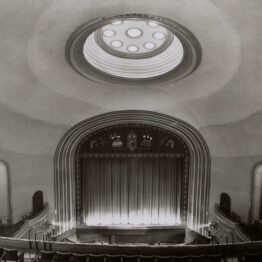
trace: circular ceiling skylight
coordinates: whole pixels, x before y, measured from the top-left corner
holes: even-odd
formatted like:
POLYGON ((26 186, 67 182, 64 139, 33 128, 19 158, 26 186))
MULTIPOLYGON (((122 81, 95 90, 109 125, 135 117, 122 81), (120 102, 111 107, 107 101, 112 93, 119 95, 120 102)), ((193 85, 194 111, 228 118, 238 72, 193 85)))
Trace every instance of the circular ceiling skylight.
POLYGON ((89 59, 89 46, 94 44, 94 39, 99 46, 105 51, 116 56, 126 58, 147 58, 155 56, 163 51, 172 44, 177 46, 177 52, 180 52, 180 57, 183 57, 183 48, 181 42, 167 29, 165 27, 154 21, 144 19, 130 18, 121 20, 114 21, 100 28, 91 34, 87 39, 84 46, 84 54, 88 61, 89 59))
POLYGON ((78 72, 87 77, 101 74, 122 80, 148 80, 166 76, 173 73, 175 77, 183 77, 193 71, 197 66, 201 59, 201 51, 194 49, 199 46, 197 41, 191 33, 173 21, 155 16, 141 15, 133 14, 135 15, 124 15, 99 19, 95 22, 93 21, 78 30, 69 40, 67 44, 68 57, 69 62, 78 72))

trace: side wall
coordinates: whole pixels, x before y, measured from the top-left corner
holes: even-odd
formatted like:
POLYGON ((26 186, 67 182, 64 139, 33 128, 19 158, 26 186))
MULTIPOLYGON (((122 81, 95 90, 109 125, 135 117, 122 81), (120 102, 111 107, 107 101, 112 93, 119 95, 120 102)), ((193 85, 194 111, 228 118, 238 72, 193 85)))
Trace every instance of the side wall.
MULTIPOLYGON (((8 170, 10 175, 11 189, 11 200, 14 222, 16 222, 24 215, 32 210, 32 197, 35 191, 42 190, 44 194, 44 200, 49 202, 52 210, 54 210, 54 161, 54 155, 55 149, 58 144, 60 139, 69 128, 59 126, 50 130, 49 126, 39 122, 37 125, 45 135, 41 135, 36 143, 37 135, 30 135, 31 125, 23 125, 21 128, 24 133, 28 133, 27 137, 21 137, 21 133, 14 134, 18 140, 10 141, 5 138, 5 143, 13 144, 13 148, 18 147, 17 153, 13 150, 6 150, 0 147, 0 158, 8 164, 8 170)), ((253 165, 257 162, 262 160, 262 155, 246 157, 224 156, 215 152, 216 144, 207 142, 211 152, 211 177, 210 200, 210 210, 212 211, 215 203, 219 203, 219 197, 222 192, 226 192, 231 196, 232 202, 232 211, 236 213, 241 217, 243 221, 247 221, 249 212, 251 183, 251 176, 253 165)), ((206 131, 202 133, 206 136, 206 131)), ((223 139, 223 135, 220 135, 221 139, 223 139)))
POLYGON ((225 192, 229 194, 231 198, 231 210, 240 216, 241 220, 248 223, 250 210, 251 198, 252 172, 255 163, 262 160, 262 154, 261 156, 243 157, 212 157, 211 184, 210 207, 211 212, 214 208, 215 203, 219 203, 220 195, 221 193, 225 192))

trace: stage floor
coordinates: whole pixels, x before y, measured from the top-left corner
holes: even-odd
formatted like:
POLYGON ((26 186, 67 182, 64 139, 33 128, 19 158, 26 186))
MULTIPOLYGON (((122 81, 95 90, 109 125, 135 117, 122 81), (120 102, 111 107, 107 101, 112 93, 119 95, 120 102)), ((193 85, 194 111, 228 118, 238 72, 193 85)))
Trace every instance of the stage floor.
POLYGON ((164 244, 180 244, 184 243, 185 237, 185 226, 86 226, 82 225, 76 227, 72 232, 65 237, 70 241, 81 243, 89 243, 112 244, 147 244, 151 245, 164 244))

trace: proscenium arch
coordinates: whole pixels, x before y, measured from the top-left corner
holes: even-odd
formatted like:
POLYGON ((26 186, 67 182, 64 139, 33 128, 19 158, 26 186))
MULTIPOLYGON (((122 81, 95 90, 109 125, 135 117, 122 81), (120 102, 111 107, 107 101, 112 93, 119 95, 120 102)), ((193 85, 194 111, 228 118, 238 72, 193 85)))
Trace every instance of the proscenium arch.
POLYGON ((209 197, 210 181, 210 155, 208 147, 203 137, 194 127, 183 121, 170 116, 150 111, 129 110, 127 111, 116 111, 103 114, 90 118, 79 123, 74 126, 67 131, 60 141, 57 147, 54 160, 55 175, 54 179, 55 199, 55 223, 59 228, 58 232, 62 233, 77 226, 76 215, 76 210, 75 206, 79 203, 80 199, 76 199, 75 188, 81 186, 76 183, 75 175, 77 162, 75 158, 77 148, 82 139, 88 135, 100 129, 114 125, 135 123, 146 124, 164 129, 178 135, 186 144, 188 148, 190 157, 189 177, 188 198, 187 223, 187 227, 205 236, 208 222, 209 197))

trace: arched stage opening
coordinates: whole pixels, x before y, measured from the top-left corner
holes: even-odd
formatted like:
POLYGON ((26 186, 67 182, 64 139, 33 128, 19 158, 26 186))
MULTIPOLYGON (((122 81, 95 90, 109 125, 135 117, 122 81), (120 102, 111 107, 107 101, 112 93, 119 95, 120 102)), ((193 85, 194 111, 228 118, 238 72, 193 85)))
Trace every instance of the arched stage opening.
POLYGON ((59 142, 55 155, 55 223, 59 229, 58 233, 60 234, 77 227, 104 226, 108 228, 118 226, 126 226, 131 230, 141 226, 146 226, 152 228, 159 226, 177 227, 184 226, 203 235, 207 235, 210 179, 210 156, 208 147, 202 136, 194 127, 183 121, 170 116, 154 112, 146 111, 130 110, 112 112, 96 116, 83 121, 69 129, 59 142))

